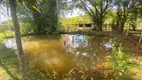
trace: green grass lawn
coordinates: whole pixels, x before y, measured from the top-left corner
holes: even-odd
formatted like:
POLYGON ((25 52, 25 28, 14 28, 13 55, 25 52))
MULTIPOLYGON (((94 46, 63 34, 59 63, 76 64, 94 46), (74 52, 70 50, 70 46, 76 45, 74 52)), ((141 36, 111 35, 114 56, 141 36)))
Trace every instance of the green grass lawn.
POLYGON ((0 32, 0 39, 2 39, 6 37, 14 36, 14 32, 13 31, 11 32, 4 32, 6 33, 0 32))

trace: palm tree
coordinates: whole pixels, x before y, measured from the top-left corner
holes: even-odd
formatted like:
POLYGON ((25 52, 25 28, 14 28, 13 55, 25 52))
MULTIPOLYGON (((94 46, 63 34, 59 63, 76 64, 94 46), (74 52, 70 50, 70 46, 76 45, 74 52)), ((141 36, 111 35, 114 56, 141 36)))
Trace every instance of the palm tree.
POLYGON ((22 74, 22 80, 27 80, 26 70, 26 66, 24 57, 24 53, 21 40, 20 28, 17 16, 16 11, 16 0, 9 0, 11 14, 13 23, 15 30, 16 42, 17 46, 17 50, 18 54, 17 53, 18 57, 20 66, 21 76, 22 74))

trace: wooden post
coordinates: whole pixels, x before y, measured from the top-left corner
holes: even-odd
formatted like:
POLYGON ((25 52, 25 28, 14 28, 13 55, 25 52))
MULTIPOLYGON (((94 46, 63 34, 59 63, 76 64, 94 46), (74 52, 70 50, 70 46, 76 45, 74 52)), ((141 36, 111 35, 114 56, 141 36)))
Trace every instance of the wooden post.
POLYGON ((76 24, 75 29, 75 33, 77 30, 78 24, 77 26, 76 24))
POLYGON ((85 32, 85 24, 83 24, 83 31, 81 32, 85 32))
POLYGON ((66 31, 70 32, 70 26, 68 26, 68 30, 66 31))
POLYGON ((93 31, 94 26, 95 25, 91 24, 91 31, 93 31))
POLYGON ((129 28, 128 28, 125 35, 126 35, 126 39, 128 39, 129 33, 129 28))
POLYGON ((138 47, 139 49, 142 42, 142 31, 141 34, 138 44, 138 47))

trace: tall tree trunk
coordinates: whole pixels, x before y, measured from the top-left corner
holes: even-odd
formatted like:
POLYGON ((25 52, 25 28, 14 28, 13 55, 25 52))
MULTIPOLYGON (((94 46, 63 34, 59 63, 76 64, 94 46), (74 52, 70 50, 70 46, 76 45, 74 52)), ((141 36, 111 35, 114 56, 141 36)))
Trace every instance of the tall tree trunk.
POLYGON ((95 24, 96 22, 96 27, 95 25, 94 30, 97 28, 97 31, 103 31, 102 26, 103 25, 102 18, 99 17, 98 21, 94 22, 95 24))
POLYGON ((103 21, 102 17, 103 18, 101 14, 99 24, 99 31, 103 31, 102 27, 103 23, 102 19, 103 21))
POLYGON ((24 58, 24 54, 22 45, 21 40, 20 29, 18 19, 16 13, 16 0, 9 0, 10 4, 10 9, 13 23, 15 30, 16 42, 18 54, 17 53, 18 56, 20 68, 21 73, 22 77, 22 80, 27 80, 26 69, 25 61, 24 58))
POLYGON ((102 17, 103 13, 103 1, 101 0, 101 7, 99 17, 100 15, 99 20, 99 31, 100 31, 104 30, 102 29, 103 21, 102 22, 103 18, 103 15, 102 17))
POLYGON ((137 11, 136 13, 132 11, 134 10, 133 9, 135 5, 134 1, 135 2, 134 0, 130 0, 130 9, 132 10, 131 21, 131 26, 134 31, 136 31, 136 27, 137 17, 137 11))
POLYGON ((125 22, 121 22, 120 25, 120 27, 119 32, 122 33, 123 33, 124 30, 124 26, 125 22))

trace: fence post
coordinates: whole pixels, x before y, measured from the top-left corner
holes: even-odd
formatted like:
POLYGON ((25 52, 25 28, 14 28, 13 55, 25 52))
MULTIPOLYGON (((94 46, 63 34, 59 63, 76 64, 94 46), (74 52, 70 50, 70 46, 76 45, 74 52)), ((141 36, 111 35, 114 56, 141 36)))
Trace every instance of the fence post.
POLYGON ((141 34, 138 44, 138 48, 140 48, 142 41, 142 31, 141 34))

